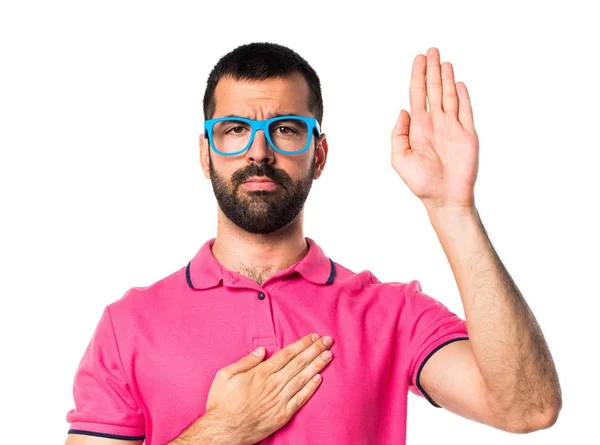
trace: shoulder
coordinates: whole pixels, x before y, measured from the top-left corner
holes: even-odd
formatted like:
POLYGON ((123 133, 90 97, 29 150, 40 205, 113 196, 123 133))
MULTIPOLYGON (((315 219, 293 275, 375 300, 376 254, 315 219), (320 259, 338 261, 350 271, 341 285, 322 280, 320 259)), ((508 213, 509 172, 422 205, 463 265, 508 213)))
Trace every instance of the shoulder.
POLYGON ((146 318, 155 314, 163 312, 164 308, 170 305, 173 306, 174 300, 181 299, 183 294, 188 291, 188 287, 185 276, 185 266, 165 277, 160 279, 149 285, 145 286, 135 286, 131 287, 118 299, 107 305, 107 310, 115 323, 130 322, 141 317, 146 318))
POLYGON ((342 287, 347 294, 359 294, 370 293, 378 295, 390 296, 397 300, 403 299, 407 296, 412 296, 417 292, 421 292, 421 285, 419 281, 415 279, 405 282, 396 281, 382 282, 374 273, 367 269, 357 272, 355 272, 339 264, 334 262, 336 270, 336 284, 342 287))

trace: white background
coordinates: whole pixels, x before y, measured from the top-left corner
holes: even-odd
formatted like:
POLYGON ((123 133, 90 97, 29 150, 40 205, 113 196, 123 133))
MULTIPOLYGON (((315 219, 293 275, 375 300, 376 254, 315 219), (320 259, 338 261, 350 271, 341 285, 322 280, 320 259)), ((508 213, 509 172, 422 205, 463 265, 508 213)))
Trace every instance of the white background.
POLYGON ((2 443, 63 443, 68 426, 64 417, 73 404, 71 391, 75 370, 104 307, 122 296, 129 287, 149 285, 185 265, 203 242, 216 234, 216 203, 209 183, 200 170, 197 142, 203 125, 202 98, 208 75, 218 58, 240 44, 267 40, 289 46, 307 59, 320 76, 324 98, 323 131, 328 135, 329 157, 324 175, 315 182, 306 206, 305 235, 314 238, 333 260, 355 271, 369 269, 382 281, 420 280, 424 291, 465 316, 453 275, 421 202, 411 193, 390 165, 390 133, 400 108, 409 109, 409 75, 414 56, 435 45, 469 89, 481 146, 475 201, 495 248, 538 318, 554 357, 563 386, 563 410, 553 428, 527 435, 513 435, 459 417, 409 393, 408 443, 505 444, 561 444, 579 437, 583 444, 596 441, 599 397, 597 355, 599 243, 598 192, 600 101, 597 21, 590 2, 488 2, 369 1, 357 3, 281 2, 2 2, 0 9, 0 178, 1 194, 0 297, 2 443))

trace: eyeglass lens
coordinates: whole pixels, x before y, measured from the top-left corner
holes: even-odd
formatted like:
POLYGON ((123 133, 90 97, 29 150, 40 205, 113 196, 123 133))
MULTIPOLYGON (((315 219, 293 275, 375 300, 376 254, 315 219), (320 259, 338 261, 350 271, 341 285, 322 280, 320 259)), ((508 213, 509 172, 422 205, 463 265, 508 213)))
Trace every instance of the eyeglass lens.
MULTIPOLYGON (((271 140, 276 147, 281 150, 291 152, 302 150, 305 147, 309 133, 306 121, 287 118, 275 121, 270 124, 268 129, 271 140)), ((218 122, 214 124, 212 132, 214 145, 217 150, 227 153, 233 153, 242 150, 247 146, 252 132, 250 124, 232 119, 218 122)), ((257 131, 256 137, 260 137, 257 131)))

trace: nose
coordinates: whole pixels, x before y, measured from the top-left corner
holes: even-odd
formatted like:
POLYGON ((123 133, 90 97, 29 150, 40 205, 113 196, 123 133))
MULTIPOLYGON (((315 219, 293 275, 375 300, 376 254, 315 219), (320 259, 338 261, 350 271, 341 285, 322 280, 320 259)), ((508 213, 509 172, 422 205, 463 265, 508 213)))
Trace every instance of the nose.
POLYGON ((256 163, 272 163, 274 160, 274 151, 268 142, 266 138, 265 134, 263 130, 257 130, 251 145, 246 152, 246 157, 247 161, 252 161, 256 163))

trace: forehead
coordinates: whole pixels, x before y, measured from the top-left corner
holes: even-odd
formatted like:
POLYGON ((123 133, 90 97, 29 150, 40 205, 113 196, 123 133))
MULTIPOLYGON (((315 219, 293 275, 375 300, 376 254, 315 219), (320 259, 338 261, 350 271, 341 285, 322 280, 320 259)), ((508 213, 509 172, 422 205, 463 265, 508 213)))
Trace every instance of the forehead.
POLYGON ((309 87, 303 76, 297 72, 283 77, 275 77, 262 80, 236 80, 229 76, 221 78, 216 86, 214 95, 216 106, 213 118, 234 114, 257 119, 265 119, 277 113, 285 113, 307 115, 312 115, 308 108, 309 87))

